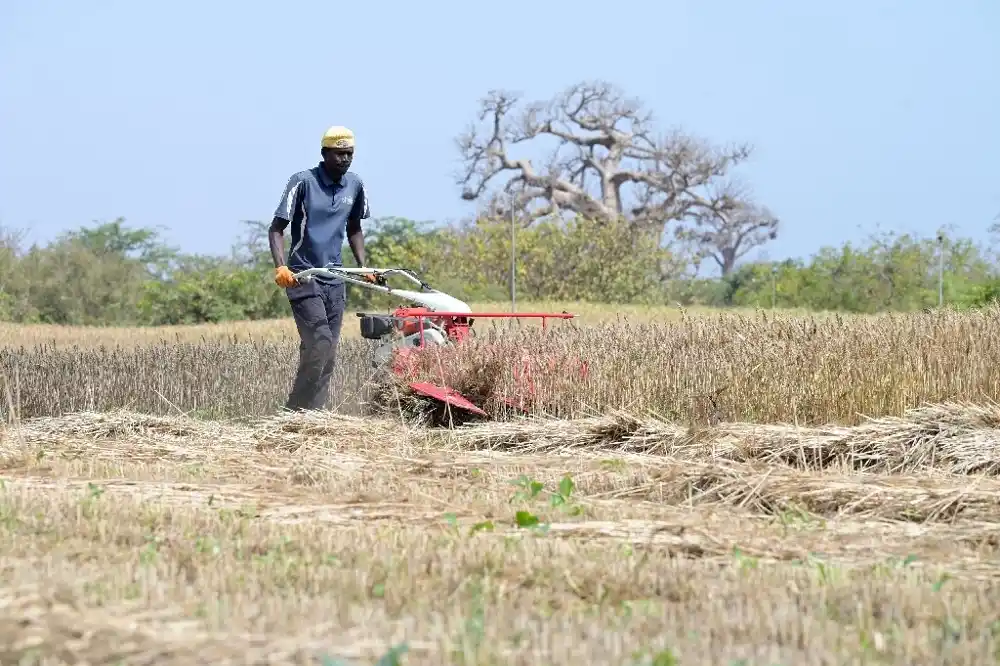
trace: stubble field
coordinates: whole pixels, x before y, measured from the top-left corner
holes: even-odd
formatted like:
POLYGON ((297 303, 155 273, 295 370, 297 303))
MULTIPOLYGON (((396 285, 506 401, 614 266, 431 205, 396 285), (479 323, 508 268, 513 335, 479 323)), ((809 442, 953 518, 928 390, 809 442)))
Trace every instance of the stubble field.
POLYGON ((439 430, 361 414, 373 380, 363 340, 344 339, 332 413, 295 416, 276 414, 291 379, 297 348, 290 322, 258 326, 253 336, 228 338, 223 331, 59 332, 55 344, 10 327, 0 357, 5 426, 0 441, 0 569, 0 664, 186 664, 196 663, 425 664, 996 664, 1000 642, 1000 370, 1000 310, 967 314, 944 312, 861 318, 762 313, 587 319, 539 339, 532 330, 487 332, 461 352, 429 362, 428 374, 496 398, 512 388, 508 367, 526 351, 586 360, 591 373, 584 381, 560 374, 540 382, 536 417, 439 430))

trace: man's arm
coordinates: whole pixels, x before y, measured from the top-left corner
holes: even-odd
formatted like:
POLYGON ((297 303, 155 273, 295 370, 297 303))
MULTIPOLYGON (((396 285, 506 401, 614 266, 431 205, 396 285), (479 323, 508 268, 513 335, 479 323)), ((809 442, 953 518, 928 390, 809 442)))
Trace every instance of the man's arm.
POLYGON ((285 266, 284 232, 294 217, 302 187, 302 183, 296 176, 292 176, 285 187, 280 200, 274 212, 268 233, 269 248, 275 268, 285 266))
POLYGON ((370 218, 370 211, 366 192, 363 184, 360 184, 351 213, 349 217, 346 231, 349 246, 359 267, 364 267, 366 263, 366 258, 363 232, 360 220, 370 218))
POLYGON ((284 232, 290 222, 275 215, 270 225, 268 233, 268 240, 271 255, 275 268, 285 265, 284 232))

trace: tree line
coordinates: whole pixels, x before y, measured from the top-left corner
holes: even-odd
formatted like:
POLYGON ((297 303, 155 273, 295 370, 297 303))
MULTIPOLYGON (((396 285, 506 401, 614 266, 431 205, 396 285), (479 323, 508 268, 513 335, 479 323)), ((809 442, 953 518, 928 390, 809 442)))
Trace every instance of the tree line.
MULTIPOLYGON (((672 254, 655 236, 581 218, 566 221, 541 221, 516 231, 516 294, 519 301, 539 301, 796 308, 864 313, 916 310, 936 306, 940 297, 950 306, 975 307, 992 301, 1000 292, 997 255, 991 246, 946 234, 929 238, 887 232, 874 234, 864 243, 825 247, 808 259, 744 262, 720 278, 697 277, 689 258, 672 254)), ((265 222, 247 222, 245 233, 224 256, 183 253, 165 243, 155 229, 129 227, 120 219, 65 233, 46 245, 23 246, 18 235, 7 230, 0 238, 0 319, 12 322, 97 325, 160 325, 287 317, 288 301, 272 280, 273 270, 267 248, 265 222)), ((467 301, 504 301, 510 297, 511 222, 485 218, 450 226, 423 224, 403 218, 374 219, 365 234, 370 265, 412 268, 436 287, 467 301)), ((387 307, 393 304, 375 293, 349 288, 349 308, 387 307)))
MULTIPOLYGON (((649 110, 609 82, 579 82, 548 100, 526 102, 514 92, 493 90, 480 100, 476 121, 455 140, 464 165, 455 179, 463 199, 477 203, 476 215, 461 224, 442 226, 400 218, 378 219, 365 226, 369 265, 412 268, 439 288, 467 301, 504 301, 510 297, 511 242, 516 245, 516 294, 521 300, 803 308, 854 312, 903 311, 937 306, 939 300, 962 308, 989 302, 997 291, 997 258, 992 248, 944 233, 934 239, 879 232, 862 243, 823 248, 810 259, 746 262, 750 253, 778 237, 781 221, 735 172, 754 152, 748 144, 719 145, 679 130, 659 131, 649 110), (705 263, 718 269, 719 278, 702 278, 699 268, 705 263)), ((283 317, 289 312, 284 295, 273 283, 264 222, 246 222, 246 232, 224 257, 182 253, 164 243, 155 229, 127 227, 122 219, 69 232, 44 247, 23 248, 19 235, 8 231, 0 239, 0 319, 65 324, 172 324, 283 317)), ((389 306, 370 292, 348 288, 353 308, 389 306)))

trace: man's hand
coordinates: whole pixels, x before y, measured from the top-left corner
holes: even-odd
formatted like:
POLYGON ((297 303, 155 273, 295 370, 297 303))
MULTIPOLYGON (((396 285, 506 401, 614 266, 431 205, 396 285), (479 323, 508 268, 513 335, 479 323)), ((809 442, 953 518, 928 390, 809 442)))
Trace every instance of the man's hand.
POLYGON ((297 286, 298 282, 293 276, 290 270, 287 266, 282 265, 275 269, 275 283, 280 287, 285 289, 297 286))
MULTIPOLYGON (((362 273, 362 278, 366 281, 373 284, 376 282, 376 275, 373 273, 362 273)), ((366 268, 363 265, 362 268, 366 268)))

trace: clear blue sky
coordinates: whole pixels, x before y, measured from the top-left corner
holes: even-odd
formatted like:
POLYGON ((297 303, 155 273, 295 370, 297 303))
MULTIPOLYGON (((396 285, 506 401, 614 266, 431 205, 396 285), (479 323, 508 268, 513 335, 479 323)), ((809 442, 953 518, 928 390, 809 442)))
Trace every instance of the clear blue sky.
POLYGON ((717 141, 750 140, 758 150, 744 172, 760 198, 784 220, 781 236, 767 248, 770 257, 803 256, 876 227, 931 234, 942 224, 954 224, 961 233, 981 237, 1000 210, 1000 6, 997 0, 831 2, 718 0, 605 3, 594 1, 417 2, 219 1, 6 0, 0 3, 0 225, 31 229, 30 239, 41 243, 70 228, 123 215, 131 225, 164 226, 168 240, 187 250, 226 254, 244 219, 269 219, 289 174, 317 163, 319 137, 329 124, 349 125, 359 137, 354 168, 368 183, 373 215, 448 221, 471 213, 451 175, 458 165, 453 139, 474 116, 478 99, 491 88, 517 89, 532 98, 545 98, 582 79, 607 78, 648 103, 663 129, 677 125, 717 141))

